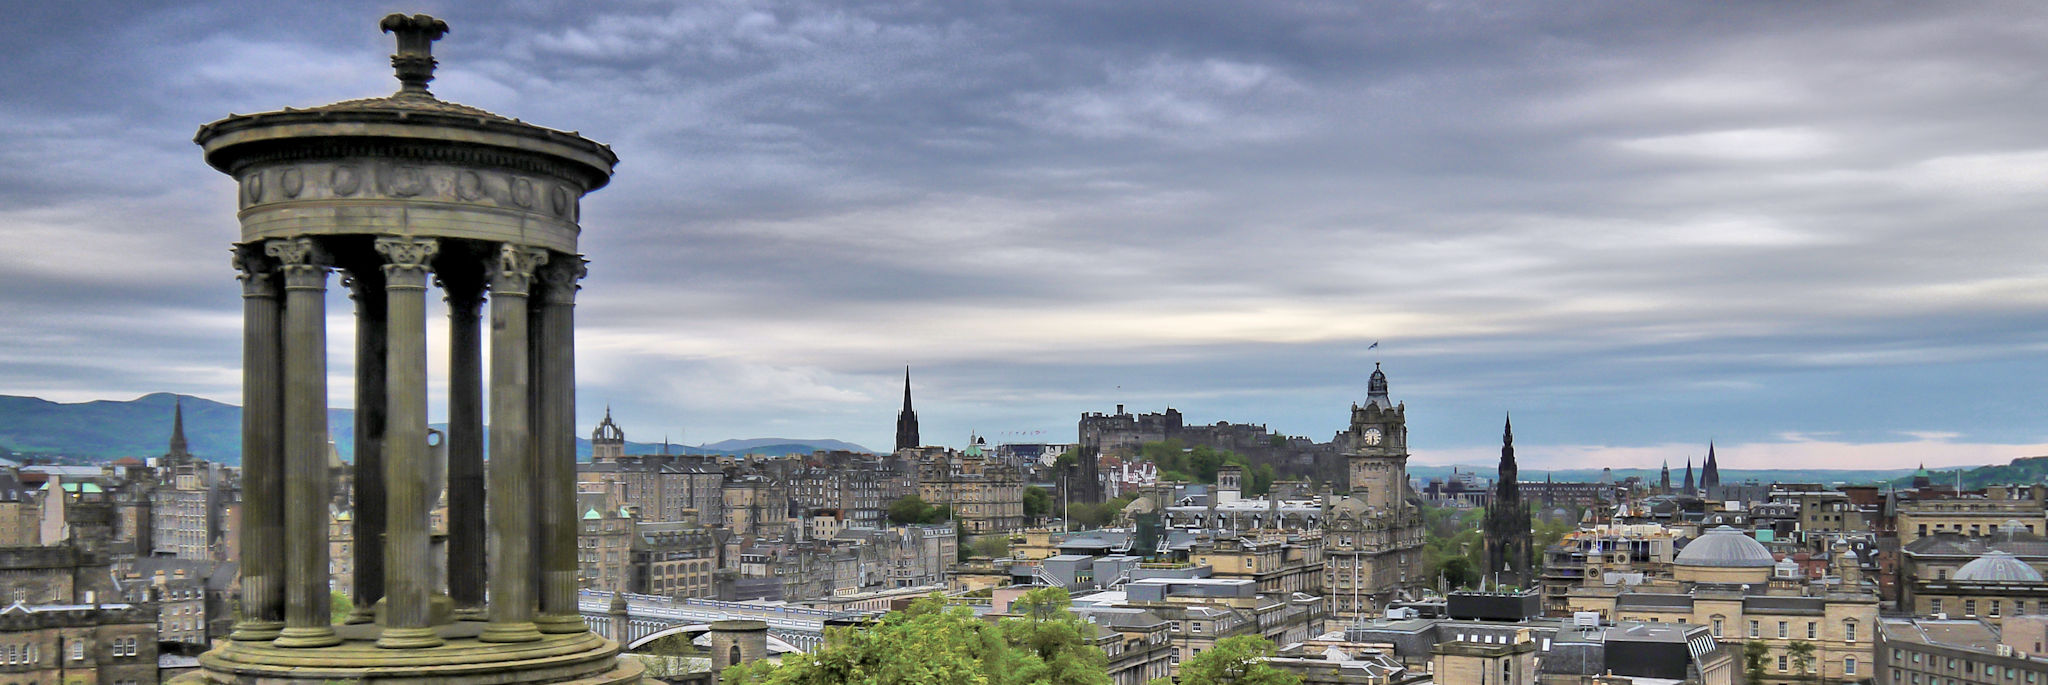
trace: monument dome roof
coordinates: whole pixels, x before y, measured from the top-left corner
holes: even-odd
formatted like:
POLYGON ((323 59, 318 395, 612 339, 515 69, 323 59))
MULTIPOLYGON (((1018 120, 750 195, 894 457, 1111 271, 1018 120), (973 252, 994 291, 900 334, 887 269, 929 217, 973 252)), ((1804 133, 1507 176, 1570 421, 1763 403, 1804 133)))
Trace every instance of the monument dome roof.
POLYGON ((2043 581, 2043 574, 2011 554, 2003 551, 1993 550, 1965 564, 1953 574, 1952 579, 1966 581, 1989 582, 2025 582, 2038 583, 2043 581))
POLYGON ((1719 526, 1708 531, 1684 547, 1674 561, 1677 565, 1715 567, 1773 567, 1777 561, 1774 555, 1753 538, 1730 526, 1719 526))

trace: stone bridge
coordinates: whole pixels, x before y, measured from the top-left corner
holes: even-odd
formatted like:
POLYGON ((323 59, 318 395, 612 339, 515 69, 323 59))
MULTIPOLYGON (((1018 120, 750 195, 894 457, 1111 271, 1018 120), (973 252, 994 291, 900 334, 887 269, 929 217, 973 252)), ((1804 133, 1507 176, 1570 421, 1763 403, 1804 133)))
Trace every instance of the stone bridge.
POLYGON ((705 631, 715 621, 737 619, 762 620, 768 625, 771 640, 778 639, 796 649, 807 652, 815 650, 823 642, 823 629, 829 620, 853 621, 880 614, 872 611, 838 611, 745 602, 726 602, 696 598, 679 599, 663 596, 626 593, 627 617, 625 631, 615 631, 609 611, 614 592, 583 590, 579 596, 579 611, 596 632, 620 642, 629 649, 664 635, 705 631))

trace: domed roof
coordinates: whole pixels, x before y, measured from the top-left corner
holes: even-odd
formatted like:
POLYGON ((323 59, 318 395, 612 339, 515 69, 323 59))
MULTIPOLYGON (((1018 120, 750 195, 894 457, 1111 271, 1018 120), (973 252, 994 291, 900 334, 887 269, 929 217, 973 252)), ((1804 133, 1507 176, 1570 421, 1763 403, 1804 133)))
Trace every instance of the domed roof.
POLYGON ((1730 526, 1720 526, 1710 530, 1685 546, 1674 561, 1677 565, 1715 567, 1737 567, 1766 568, 1774 566, 1777 560, 1763 545, 1744 533, 1730 526))
POLYGON ((2043 575, 2008 552, 1993 550, 1965 564, 1953 574, 1952 579, 1963 581, 1994 582, 2025 582, 2038 583, 2043 581, 2043 575))

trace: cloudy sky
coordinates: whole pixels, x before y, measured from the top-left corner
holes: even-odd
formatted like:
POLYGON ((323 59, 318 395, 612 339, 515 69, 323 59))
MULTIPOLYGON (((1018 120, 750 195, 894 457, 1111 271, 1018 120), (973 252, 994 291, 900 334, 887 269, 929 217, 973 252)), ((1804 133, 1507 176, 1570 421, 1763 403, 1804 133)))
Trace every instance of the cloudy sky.
MULTIPOLYGON (((1514 412, 1524 463, 1643 465, 1701 455, 1711 438, 1730 467, 1977 464, 2048 452, 2048 230, 2048 8, 2034 3, 1670 3, 916 2, 460 3, 25 3, 0 28, 0 392, 75 401, 175 390, 238 403, 239 292, 225 258, 236 233, 232 183, 202 163, 191 133, 220 116, 385 94, 394 89, 377 20, 389 10, 429 11, 454 26, 438 47, 437 96, 606 141, 623 158, 614 183, 585 201, 583 249, 593 262, 579 313, 580 422, 587 428, 610 405, 632 439, 698 443, 736 437, 833 437, 888 448, 904 365, 912 364, 926 442, 962 445, 973 430, 997 440, 1070 441, 1080 412, 1178 407, 1194 422, 1241 421, 1325 440, 1341 427, 1377 361, 1409 408, 1417 461, 1482 463, 1497 446, 1501 414, 1514 412)), ((349 397, 346 300, 332 294, 336 402, 349 397)))

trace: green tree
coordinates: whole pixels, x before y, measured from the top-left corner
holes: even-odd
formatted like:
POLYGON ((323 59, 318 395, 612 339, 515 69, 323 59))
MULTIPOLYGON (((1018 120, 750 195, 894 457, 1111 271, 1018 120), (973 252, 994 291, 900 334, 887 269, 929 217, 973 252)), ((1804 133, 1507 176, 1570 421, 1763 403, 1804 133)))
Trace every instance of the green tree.
POLYGON ((1090 642, 1096 626, 1083 621, 1069 610, 1070 598, 1066 588, 1048 587, 1027 592, 1012 603, 1009 613, 1018 614, 1020 618, 1004 618, 999 625, 1007 644, 1030 657, 1013 659, 1023 671, 1012 674, 1018 682, 1049 683, 1064 685, 1105 685, 1109 683, 1106 654, 1090 642))
POLYGON ((1769 655, 1769 648, 1762 641, 1751 640, 1744 643, 1742 654, 1744 666, 1745 682, 1754 685, 1761 683, 1765 675, 1765 663, 1769 655))
POLYGON ((1051 514, 1054 508, 1051 495, 1044 489, 1037 486, 1026 486, 1023 492, 1023 507, 1025 516, 1031 518, 1038 518, 1051 514))
POLYGON ((330 619, 333 624, 338 625, 344 623, 353 609, 353 603, 347 594, 337 591, 330 591, 330 619))
POLYGON ((887 508, 887 514, 890 521, 896 524, 931 524, 942 523, 952 518, 952 512, 949 506, 943 505, 932 506, 927 504, 918 496, 913 494, 893 501, 887 508))
POLYGON ((787 654, 779 665, 764 661, 735 666, 724 671, 721 682, 743 685, 795 685, 965 683, 979 685, 1024 685, 1028 683, 1054 683, 1060 685, 1107 685, 1106 657, 1085 639, 1087 627, 1067 610, 1067 599, 1063 591, 1029 593, 1012 607, 1025 615, 994 624, 979 619, 966 607, 950 606, 937 594, 919 600, 906 610, 889 613, 868 626, 827 629, 825 645, 811 654, 787 654))
POLYGON ((1813 643, 1795 640, 1788 644, 1786 651, 1794 670, 1803 677, 1810 676, 1815 662, 1815 654, 1816 648, 1813 643))
MULTIPOLYGON (((1299 677, 1265 663, 1263 659, 1274 652, 1272 643, 1257 635, 1238 635, 1220 640, 1210 649, 1182 663, 1178 681, 1179 685, 1298 685, 1301 681, 1299 677)), ((1152 680, 1149 685, 1171 685, 1174 681, 1164 678, 1152 680)))
POLYGON ((1007 557, 1010 552, 1010 541, 1007 534, 998 533, 975 539, 968 545, 972 555, 993 558, 1007 557))

